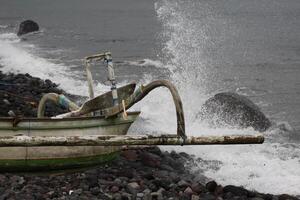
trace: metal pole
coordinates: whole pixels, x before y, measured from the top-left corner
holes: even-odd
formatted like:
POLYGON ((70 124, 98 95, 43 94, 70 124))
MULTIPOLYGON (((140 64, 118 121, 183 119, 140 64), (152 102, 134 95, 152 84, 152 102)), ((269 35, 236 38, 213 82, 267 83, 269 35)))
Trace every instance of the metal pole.
POLYGON ((110 52, 106 52, 108 53, 105 53, 105 58, 104 58, 107 65, 108 71, 108 79, 111 83, 111 87, 113 102, 113 106, 117 105, 119 104, 117 90, 115 77, 113 65, 111 53, 110 52))
POLYGON ((264 142, 264 137, 260 134, 256 135, 241 135, 219 136, 201 136, 197 137, 191 136, 187 137, 183 144, 182 138, 176 135, 163 135, 159 136, 143 135, 131 135, 133 136, 125 135, 121 136, 115 135, 98 135, 76 136, 65 137, 42 136, 6 136, 0 137, 0 147, 21 146, 19 147, 38 146, 112 146, 135 145, 221 145, 244 144, 260 144, 264 142))

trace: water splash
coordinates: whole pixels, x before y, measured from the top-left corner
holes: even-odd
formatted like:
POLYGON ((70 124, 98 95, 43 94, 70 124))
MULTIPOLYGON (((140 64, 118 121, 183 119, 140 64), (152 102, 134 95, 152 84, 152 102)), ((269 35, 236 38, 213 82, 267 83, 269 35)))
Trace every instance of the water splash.
MULTIPOLYGON (((208 2, 188 0, 187 1, 173 0, 160 0, 155 5, 158 18, 161 22, 163 27, 160 40, 164 41, 165 46, 162 50, 162 61, 171 73, 170 80, 176 84, 182 97, 185 111, 187 130, 187 134, 201 135, 252 134, 256 132, 251 128, 242 130, 221 128, 217 129, 211 129, 203 122, 196 119, 195 116, 203 101, 207 99, 211 91, 212 85, 216 85, 221 88, 224 86, 217 80, 222 77, 222 73, 226 73, 226 68, 221 69, 216 67, 221 62, 227 63, 230 58, 222 55, 214 61, 216 52, 212 51, 221 44, 226 37, 226 31, 219 30, 221 26, 230 22, 218 17, 218 13, 214 13, 208 2)), ((193 154, 205 160, 213 160, 212 165, 206 164, 199 162, 199 167, 204 169, 206 176, 215 180, 222 184, 229 184, 242 185, 248 188, 262 192, 277 194, 284 193, 299 194, 300 172, 300 149, 298 144, 287 142, 281 129, 275 127, 265 134, 266 138, 265 144, 261 145, 215 146, 195 147, 163 147, 167 150, 185 151, 193 154), (213 166, 216 162, 219 163, 217 168, 213 166)), ((156 98, 150 97, 146 107, 153 103, 157 105, 156 108, 161 111, 160 120, 166 123, 153 125, 152 129, 157 129, 171 132, 170 131, 173 124, 170 120, 174 114, 169 110, 156 98)), ((149 120, 158 123, 154 114, 147 116, 149 120)), ((155 94, 161 98, 165 98, 162 92, 155 94)), ((260 104, 267 104, 265 101, 260 104)))

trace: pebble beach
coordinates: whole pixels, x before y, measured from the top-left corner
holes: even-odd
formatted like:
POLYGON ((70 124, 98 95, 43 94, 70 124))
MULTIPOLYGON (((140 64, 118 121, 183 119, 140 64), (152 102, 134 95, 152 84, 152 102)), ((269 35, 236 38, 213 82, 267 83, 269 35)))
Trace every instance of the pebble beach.
MULTIPOLYGON (((286 194, 276 195, 259 193, 259 191, 251 191, 239 186, 227 185, 221 185, 203 175, 203 171, 200 167, 195 170, 196 163, 207 162, 198 157, 185 153, 163 151, 158 147, 150 147, 130 148, 128 147, 121 151, 117 159, 109 163, 97 166, 93 166, 88 168, 63 171, 57 171, 29 173, 11 173, 1 172, 0 177, 0 199, 58 199, 62 200, 67 199, 114 199, 119 200, 124 199, 133 199, 146 200, 157 199, 161 200, 166 199, 187 199, 196 200, 203 199, 207 200, 238 199, 242 200, 246 199, 259 200, 293 200, 299 198, 286 194)), ((76 102, 81 102, 86 98, 79 96, 68 94, 59 88, 58 84, 54 83, 50 80, 45 80, 26 74, 5 74, 0 72, 0 98, 2 102, 2 107, 0 113, 1 117, 8 117, 8 112, 11 111, 19 117, 36 117, 36 110, 37 104, 42 95, 49 92, 53 92, 64 94, 76 102)), ((54 105, 47 105, 46 115, 51 116, 66 112, 63 108, 58 108, 54 105)))

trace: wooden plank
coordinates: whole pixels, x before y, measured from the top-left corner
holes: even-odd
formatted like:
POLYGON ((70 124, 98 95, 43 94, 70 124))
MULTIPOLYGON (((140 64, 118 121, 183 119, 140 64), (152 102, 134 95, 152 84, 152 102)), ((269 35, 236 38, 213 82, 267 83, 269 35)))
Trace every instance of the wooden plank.
POLYGON ((39 136, 12 136, 0 137, 0 147, 17 146, 112 146, 135 145, 218 145, 241 144, 260 144, 264 142, 264 137, 260 134, 255 135, 240 135, 218 136, 201 136, 197 137, 191 136, 187 137, 184 142, 181 137, 176 135, 162 135, 158 136, 144 135, 130 135, 132 136, 125 135, 121 136, 113 135, 98 135, 76 136, 65 137, 39 136))

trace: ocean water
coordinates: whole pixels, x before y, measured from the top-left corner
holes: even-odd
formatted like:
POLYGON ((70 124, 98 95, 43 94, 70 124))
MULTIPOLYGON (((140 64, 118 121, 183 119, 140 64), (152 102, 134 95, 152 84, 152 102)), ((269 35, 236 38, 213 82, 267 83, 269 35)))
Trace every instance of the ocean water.
MULTIPOLYGON (((274 125, 265 133, 266 141, 262 145, 161 147, 167 150, 185 151, 210 162, 199 162, 197 168, 205 169, 204 175, 222 184, 230 184, 241 185, 262 192, 278 194, 285 193, 300 195, 300 0, 262 0, 258 1, 236 0, 159 0, 155 1, 145 0, 109 0, 84 2, 76 0, 70 0, 41 2, 37 0, 20 1, 0 0, 0 63, 2 71, 27 73, 44 78, 49 78, 58 83, 65 90, 72 93, 87 95, 87 88, 82 60, 84 56, 108 50, 112 52, 119 86, 134 81, 144 83, 163 78, 172 81, 178 89, 183 101, 188 135, 249 134, 256 133, 252 128, 240 130, 224 128, 212 129, 195 117, 204 101, 218 92, 231 91, 245 95, 255 102, 272 121, 274 125), (19 38, 15 34, 19 23, 25 19, 32 19, 40 23, 41 31, 19 38)), ((132 109, 142 111, 141 117, 130 130, 131 134, 144 132, 149 133, 176 133, 176 117, 170 94, 164 88, 153 92, 132 109)), ((105 67, 101 64, 93 68, 93 74, 96 81, 97 94, 109 89, 107 82, 105 67)))

